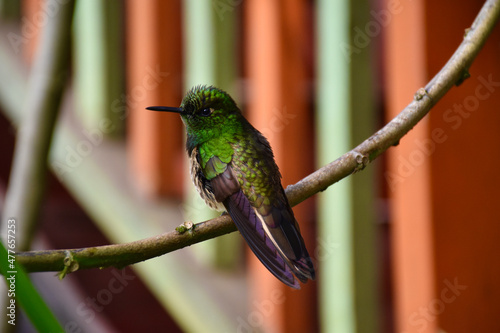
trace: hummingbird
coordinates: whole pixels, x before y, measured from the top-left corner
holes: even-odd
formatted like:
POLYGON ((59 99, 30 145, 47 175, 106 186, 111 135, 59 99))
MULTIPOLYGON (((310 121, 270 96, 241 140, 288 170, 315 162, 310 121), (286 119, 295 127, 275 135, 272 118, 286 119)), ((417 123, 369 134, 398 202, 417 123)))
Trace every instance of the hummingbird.
POLYGON ((266 268, 277 278, 289 287, 301 289, 297 279, 304 283, 315 278, 314 266, 307 250, 296 220, 281 183, 281 176, 268 140, 249 123, 228 93, 213 86, 199 85, 189 90, 182 101, 180 107, 152 106, 148 110, 179 113, 186 128, 187 136, 186 147, 189 158, 191 178, 200 195, 208 206, 218 211, 227 211, 249 247, 266 268))

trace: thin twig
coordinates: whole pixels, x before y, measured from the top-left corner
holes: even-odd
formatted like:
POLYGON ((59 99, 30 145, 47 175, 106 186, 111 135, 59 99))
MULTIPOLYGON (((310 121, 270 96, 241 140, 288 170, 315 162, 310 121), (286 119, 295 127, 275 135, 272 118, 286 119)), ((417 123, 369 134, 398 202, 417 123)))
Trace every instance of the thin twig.
MULTIPOLYGON (((413 101, 397 116, 381 129, 354 149, 327 165, 326 165, 285 190, 292 206, 301 202, 345 177, 361 170, 390 147, 398 144, 400 139, 406 134, 423 118, 445 93, 468 77, 468 70, 498 20, 500 13, 500 0, 490 0, 485 3, 471 27, 467 31, 463 41, 448 62, 426 87, 418 90, 413 101)), ((193 225, 187 222, 176 230, 157 236, 129 243, 69 250, 56 250, 19 253, 17 259, 29 271, 63 271, 63 275, 78 269, 111 266, 121 267, 149 259, 212 238, 236 231, 236 227, 228 216, 222 216, 217 218, 193 225)))

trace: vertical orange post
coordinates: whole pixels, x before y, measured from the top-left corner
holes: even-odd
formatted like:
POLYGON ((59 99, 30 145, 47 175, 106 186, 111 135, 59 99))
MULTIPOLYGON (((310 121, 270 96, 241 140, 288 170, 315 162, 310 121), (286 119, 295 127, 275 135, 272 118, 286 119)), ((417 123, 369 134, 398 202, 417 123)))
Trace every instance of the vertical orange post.
POLYGON ((18 44, 25 48, 23 50, 24 56, 28 63, 31 63, 35 56, 41 31, 43 22, 42 18, 46 15, 43 11, 44 1, 36 0, 24 0, 22 4, 22 15, 23 19, 21 21, 21 32, 24 38, 26 38, 26 44, 18 44))
MULTIPOLYGON (((307 88, 308 77, 312 76, 308 43, 312 37, 307 29, 308 15, 307 1, 273 2, 255 0, 246 2, 247 42, 246 48, 247 69, 250 86, 249 104, 250 122, 269 139, 282 174, 284 186, 298 180, 313 170, 312 125, 311 111, 308 107, 311 96, 307 88)), ((250 260, 251 301, 258 302, 270 301, 274 303, 273 312, 266 316, 262 329, 266 331, 280 332, 299 331, 313 331, 317 329, 316 314, 315 282, 311 282, 303 286, 300 292, 293 291, 281 283, 268 272, 252 254, 250 260)), ((301 226, 301 230, 312 256, 314 249, 313 202, 309 201, 294 209, 295 215, 301 226)))
MULTIPOLYGON (((426 144, 432 170, 432 188, 435 253, 435 297, 422 305, 430 319, 435 319, 444 332, 500 332, 500 323, 498 316, 500 309, 500 269, 498 257, 500 253, 500 217, 499 202, 500 176, 498 170, 500 163, 500 76, 499 51, 500 32, 498 24, 469 70, 471 77, 449 92, 430 113, 430 132, 441 134, 428 137, 426 144)), ((462 41, 464 30, 470 26, 484 1, 470 1, 457 6, 452 0, 442 1, 426 1, 427 60, 429 73, 436 73, 462 41)), ((421 324, 424 317, 420 316, 421 324)))
POLYGON ((183 140, 181 120, 177 117, 145 110, 145 106, 164 105, 179 106, 183 93, 182 75, 181 6, 180 1, 166 1, 154 0, 148 1, 128 0, 127 7, 127 94, 122 103, 129 109, 128 126, 129 152, 131 165, 135 180, 140 190, 147 195, 172 195, 181 197, 183 185, 183 140))
MULTIPOLYGON (((283 107, 278 116, 283 126, 280 148, 284 153, 279 162, 283 175, 283 185, 293 184, 314 171, 315 167, 312 100, 314 97, 312 87, 308 84, 312 82, 314 57, 312 44, 312 9, 309 2, 301 0, 283 2, 281 12, 282 17, 281 30, 281 92, 283 107)), ((299 292, 285 287, 285 332, 311 332, 319 330, 319 324, 317 320, 317 281, 308 281, 299 292)), ((294 213, 312 259, 317 263, 315 256, 317 244, 316 239, 315 207, 314 199, 309 199, 294 208, 294 213)))
MULTIPOLYGON (((419 153, 419 144, 429 136, 429 123, 426 119, 415 127, 408 135, 403 138, 399 146, 390 149, 388 153, 388 169, 385 174, 390 201, 392 228, 394 295, 394 307, 397 332, 437 332, 437 321, 428 321, 425 326, 418 325, 416 314, 421 306, 428 303, 434 296, 434 280, 433 245, 430 174, 430 161, 419 153)), ((386 5, 391 16, 391 21, 387 28, 386 54, 385 61, 387 82, 386 86, 387 96, 387 120, 391 119, 407 105, 416 91, 426 83, 424 2, 405 2, 394 8, 388 8, 392 2, 388 1, 386 5)))
MULTIPOLYGON (((283 150, 277 137, 272 131, 268 130, 273 108, 281 108, 280 83, 279 20, 280 7, 277 2, 262 0, 245 1, 246 9, 246 33, 247 67, 250 93, 248 107, 250 122, 267 137, 274 151, 276 162, 280 165, 283 150)), ((283 319, 285 315, 283 303, 284 297, 284 289, 280 282, 271 275, 251 253, 248 258, 250 289, 250 301, 263 302, 269 300, 271 295, 275 294, 279 296, 280 304, 275 304, 273 313, 265 319, 263 331, 278 332, 284 332, 284 324, 283 319)))

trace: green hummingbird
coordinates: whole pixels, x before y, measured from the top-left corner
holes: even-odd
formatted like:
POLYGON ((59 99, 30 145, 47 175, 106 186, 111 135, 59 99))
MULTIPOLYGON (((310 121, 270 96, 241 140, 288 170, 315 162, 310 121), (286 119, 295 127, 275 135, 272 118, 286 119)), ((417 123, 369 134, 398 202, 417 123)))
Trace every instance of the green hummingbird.
POLYGON ((227 211, 249 246, 254 253, 269 271, 285 284, 293 288, 301 289, 297 279, 304 283, 316 276, 313 264, 306 248, 297 223, 281 183, 281 176, 268 140, 246 120, 232 98, 224 91, 212 86, 202 85, 193 87, 183 99, 180 107, 153 106, 146 109, 150 110, 179 113, 187 129, 187 138, 186 147, 190 162, 191 178, 199 193, 209 207, 221 211, 227 211))

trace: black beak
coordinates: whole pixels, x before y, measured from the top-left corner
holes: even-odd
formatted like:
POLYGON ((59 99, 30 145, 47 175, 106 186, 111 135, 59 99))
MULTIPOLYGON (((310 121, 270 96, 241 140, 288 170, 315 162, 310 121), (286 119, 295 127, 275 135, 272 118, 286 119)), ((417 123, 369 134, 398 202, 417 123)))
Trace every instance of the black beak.
POLYGON ((157 106, 152 106, 145 109, 155 111, 167 112, 182 113, 184 109, 176 107, 157 106))

